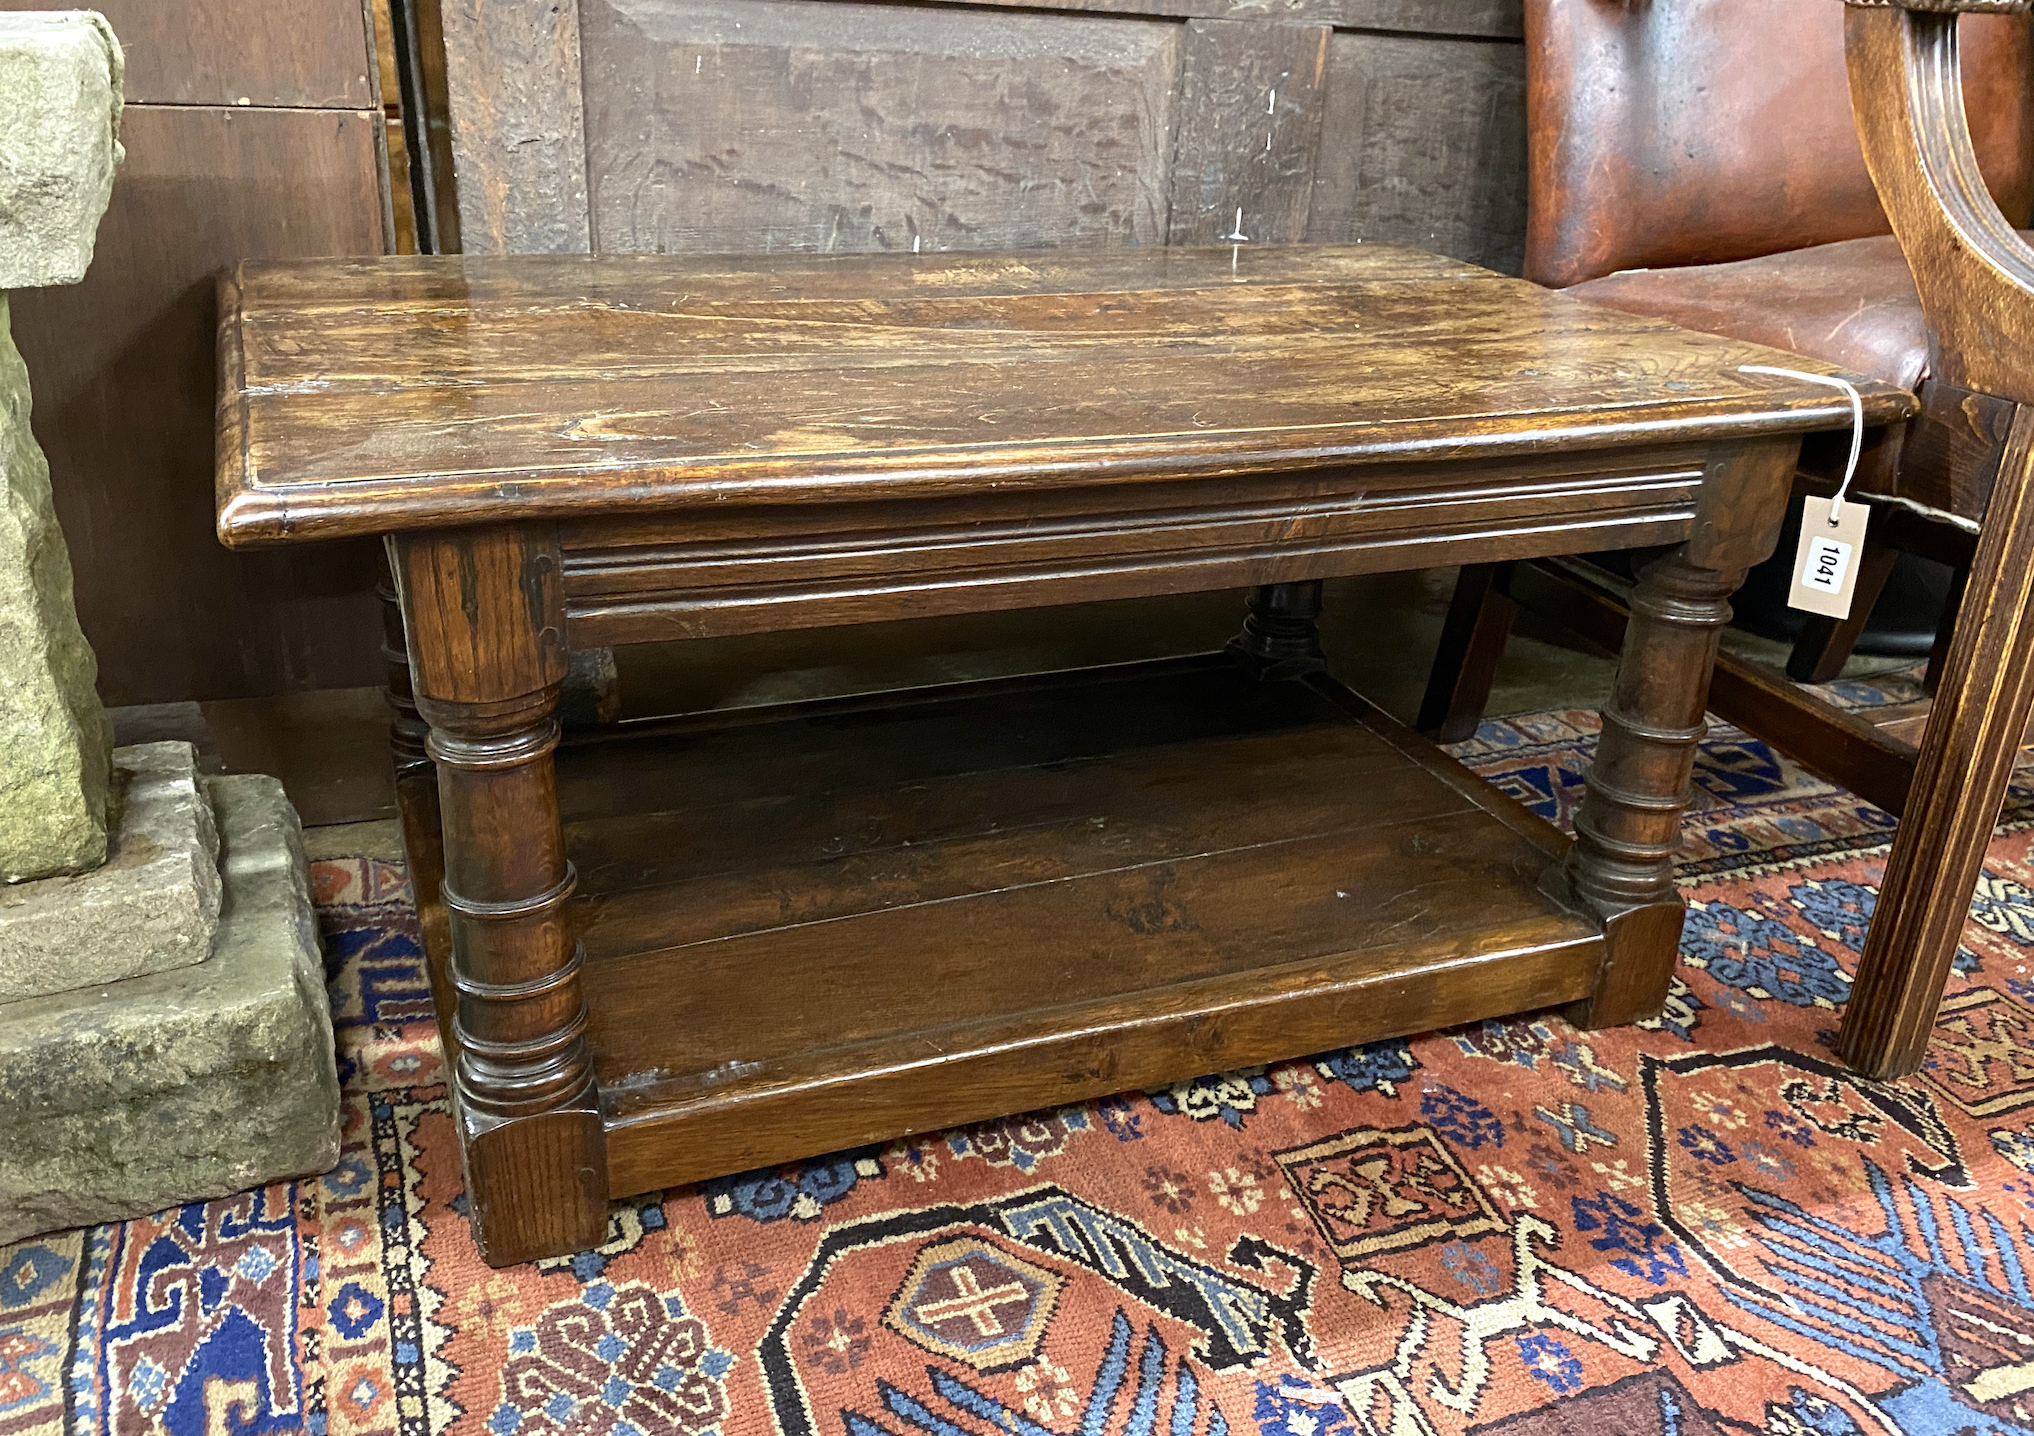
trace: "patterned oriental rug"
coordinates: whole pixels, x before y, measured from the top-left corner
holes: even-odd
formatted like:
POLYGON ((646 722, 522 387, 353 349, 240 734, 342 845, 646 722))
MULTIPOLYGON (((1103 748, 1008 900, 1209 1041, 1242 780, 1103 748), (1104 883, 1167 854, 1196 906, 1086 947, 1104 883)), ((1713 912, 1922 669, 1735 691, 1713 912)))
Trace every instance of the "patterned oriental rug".
MULTIPOLYGON (((344 1160, 324 1177, 0 1249, 0 1434, 272 1432, 618 1436, 1336 1436, 1458 1433, 1659 1436, 2034 1433, 2034 792, 2019 790, 1984 877, 1927 1072, 1897 1085, 1857 1081, 1827 1051, 1879 878, 1890 819, 1735 732, 1718 729, 1704 748, 1684 879, 1692 911, 1670 1008, 1646 1028, 1581 1034, 1552 1016, 1497 1022, 1194 1080, 618 1204, 600 1250, 497 1273, 475 1258, 403 868, 367 858, 317 865, 347 1106, 344 1160)), ((1487 725, 1462 755, 1544 814, 1566 820, 1595 736, 1593 714, 1555 711, 1487 725)), ((1901 701, 1911 693, 1847 685, 1853 704, 1901 701)))

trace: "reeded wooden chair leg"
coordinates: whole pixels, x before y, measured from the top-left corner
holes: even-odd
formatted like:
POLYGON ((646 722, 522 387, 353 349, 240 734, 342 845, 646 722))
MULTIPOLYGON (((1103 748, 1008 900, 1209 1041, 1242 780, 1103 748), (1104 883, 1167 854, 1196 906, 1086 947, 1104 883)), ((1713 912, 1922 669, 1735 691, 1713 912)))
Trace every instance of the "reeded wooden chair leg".
POLYGON ((604 1237, 607 1194, 605 1139, 588 1048, 578 952, 570 942, 563 912, 576 880, 563 849, 552 757, 560 732, 554 711, 565 670, 558 552, 540 531, 509 529, 430 535, 396 542, 417 708, 430 727, 428 750, 437 767, 444 835, 444 897, 456 1007, 448 1046, 457 1049, 451 1080, 465 1160, 472 1229, 485 1261, 502 1265, 594 1246, 604 1237))
POLYGON ((1721 631, 1731 618, 1729 599, 1749 568, 1773 549, 1796 446, 1748 447, 1715 463, 1706 478, 1695 538, 1641 568, 1610 699, 1602 711, 1602 730, 1564 873, 1571 896, 1603 919, 1607 952, 1594 994, 1570 1007, 1569 1019, 1584 1027, 1616 1026, 1653 1015, 1664 1005, 1678 951, 1685 906, 1675 884, 1675 865, 1698 745, 1706 732, 1705 711, 1721 631))
POLYGON ((1970 569, 1967 564, 1953 567, 1948 595, 1922 679, 1923 689, 1932 697, 1939 687, 1941 678, 1947 668, 1949 653, 1953 643, 1957 620, 1969 582, 1970 569))
POLYGON ((1899 558, 1899 549, 1868 536, 1860 558, 1850 614, 1842 620, 1811 614, 1794 644, 1785 669, 1795 682, 1818 684, 1837 679, 1848 661, 1899 558))
POLYGON ((2034 641, 2026 631, 2034 606, 2034 405, 2018 407, 1971 573, 1971 590, 1985 601, 1965 606, 1957 622, 1924 734, 1908 804, 1901 817, 1837 1043, 1838 1054, 1868 1076, 1891 1079, 1920 1069, 1985 857, 2034 705, 2034 641))
POLYGON ((1474 735, 1487 708, 1491 688, 1519 609, 1506 588, 1513 567, 1512 563, 1464 565, 1458 577, 1415 727, 1438 743, 1461 742, 1474 735))

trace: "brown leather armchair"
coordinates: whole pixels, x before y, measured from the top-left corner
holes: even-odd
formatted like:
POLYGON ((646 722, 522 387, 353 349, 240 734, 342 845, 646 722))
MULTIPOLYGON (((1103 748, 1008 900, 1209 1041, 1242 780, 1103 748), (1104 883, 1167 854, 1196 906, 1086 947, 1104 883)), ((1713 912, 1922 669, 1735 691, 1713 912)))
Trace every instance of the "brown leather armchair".
MULTIPOLYGON (((1971 561, 1986 479, 1963 459, 1998 436, 1974 433, 1963 391, 1932 373, 1927 325, 1911 273, 1875 193, 1852 117, 1844 60, 1844 7, 1826 0, 1527 0, 1529 170, 1526 277, 1602 304, 1813 356, 1921 394, 1922 418, 1872 437, 1852 491, 1875 505, 1849 620, 1811 619, 1796 645, 1789 675, 1820 682, 1839 671, 1901 549, 1948 562, 1960 587, 1971 561)), ((2023 225, 2034 202, 2034 35, 2023 16, 1974 15, 1962 22, 1963 82, 1977 156, 2000 210, 2023 225)), ((1728 661, 1715 690, 1717 711, 1897 812, 1911 776, 1913 748, 1728 661)), ((1418 726, 1447 740, 1474 731, 1518 600, 1576 619, 1575 604, 1614 604, 1608 589, 1547 599, 1545 574, 1465 570, 1418 726)), ((1849 436, 1832 436, 1804 453, 1804 484, 1828 493, 1840 474, 1849 436)), ((1951 622, 1945 619, 1930 677, 1939 669, 1951 622)))

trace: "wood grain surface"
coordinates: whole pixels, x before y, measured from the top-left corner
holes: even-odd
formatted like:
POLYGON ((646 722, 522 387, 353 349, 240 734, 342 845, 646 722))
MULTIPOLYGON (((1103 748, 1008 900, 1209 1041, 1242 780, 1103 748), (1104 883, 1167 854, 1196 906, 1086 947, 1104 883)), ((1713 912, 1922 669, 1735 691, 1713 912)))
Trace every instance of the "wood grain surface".
POLYGON ((1387 241, 1414 245, 1467 259, 1506 273, 1518 273, 1523 259, 1526 194, 1525 58, 1522 46, 1337 30, 1330 46, 1323 137, 1305 238, 1316 241, 1387 241))
POLYGON ((981 0, 985 4, 1007 8, 1042 9, 1175 18, 1215 18, 1334 26, 1341 29, 1399 33, 1416 36, 1474 37, 1489 40, 1519 41, 1524 33, 1522 0, 981 0))
POLYGON ((924 250, 1163 243, 1180 27, 1134 20, 778 0, 588 0, 583 9, 582 60, 586 89, 587 172, 592 176, 593 246, 599 252, 924 250))
POLYGON ((1264 242, 1386 240, 1420 242, 1515 273, 1523 240, 1524 105, 1521 0, 996 0, 984 5, 848 3, 844 0, 581 0, 558 8, 457 0, 445 8, 446 92, 462 206, 478 220, 470 253, 935 250, 1207 242, 1234 233, 1264 242))
POLYGON ((2034 252, 1998 208, 1983 184, 1965 110, 1956 16, 1864 13, 1853 8, 1846 16, 1846 47, 1853 97, 1868 168, 1912 272, 1931 334, 1931 373, 1947 384, 2023 405, 2034 402, 2034 367, 2026 359, 2034 339, 2034 252))
POLYGON ((1037 489, 999 483, 933 500, 688 508, 664 515, 569 521, 561 526, 573 645, 687 637, 1203 590, 1603 547, 1668 543, 1685 536, 1693 524, 1703 463, 1700 449, 1683 448, 1354 465, 1328 470, 1037 489))
MULTIPOLYGON (((1602 309, 1410 249, 1361 245, 1024 256, 423 259, 244 265, 224 285, 221 322, 220 535, 235 544, 536 516, 934 496, 1496 455, 1797 432, 1844 424, 1848 405, 1820 385, 1737 373, 1741 363, 1807 361, 1602 309)), ((1874 423, 1906 415, 1909 395, 1863 380, 1874 423)))
POLYGON ((1177 139, 1171 172, 1168 242, 1179 246, 1219 242, 1290 243, 1304 238, 1314 189, 1316 157, 1320 146, 1330 30, 1324 26, 1276 25, 1236 20, 1194 20, 1186 24, 1177 139))
POLYGON ((528 0, 441 0, 439 15, 445 46, 445 81, 456 175, 461 245, 468 254, 581 253, 589 248, 585 144, 581 93, 579 7, 574 3, 532 3, 528 0))
MULTIPOLYGON (((123 91, 128 104, 157 104, 360 109, 377 108, 382 99, 371 72, 372 54, 364 8, 357 0, 193 0, 98 0, 90 7, 104 14, 122 43, 126 61, 123 91)), ((0 0, 0 11, 63 9, 61 0, 0 0)))
POLYGON ((1408 754, 1391 724, 1354 721, 1369 708, 1330 680, 1262 683, 1230 658, 1208 656, 1076 673, 670 725, 660 738, 586 743, 560 755, 568 843, 584 874, 572 921, 585 946, 592 1052, 607 1115, 610 1186, 616 1194, 952 1122, 1387 1031, 1420 1011, 1491 1012, 1582 995, 1596 976, 1596 925, 1541 894, 1537 876, 1564 845, 1559 833, 1433 753, 1408 754), (732 982, 772 1021, 729 1025, 719 993, 732 982))

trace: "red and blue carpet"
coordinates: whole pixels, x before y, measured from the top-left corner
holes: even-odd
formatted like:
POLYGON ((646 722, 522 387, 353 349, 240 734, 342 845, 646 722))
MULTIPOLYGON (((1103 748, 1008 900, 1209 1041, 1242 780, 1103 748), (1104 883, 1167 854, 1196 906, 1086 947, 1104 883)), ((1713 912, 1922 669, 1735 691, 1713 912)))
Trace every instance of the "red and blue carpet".
MULTIPOLYGON (((325 1177, 0 1249, 0 1436, 79 1432, 718 1436, 1415 1436, 1453 1432, 1644 1436, 2034 1433, 2034 867, 2023 792, 1993 848, 1927 1072, 1897 1085, 1857 1081, 1827 1051, 1878 880, 1890 819, 1722 729, 1705 745, 1684 876, 1691 913, 1670 1009, 1646 1028, 1581 1034, 1551 1016, 1487 1024, 1196 1080, 620 1203, 599 1251, 497 1273, 471 1247, 415 927, 401 866, 366 859, 318 864, 346 1101, 346 1155, 325 1177)), ((1592 715, 1559 711, 1487 725, 1463 756, 1540 811, 1566 820, 1593 737, 1592 715)))

